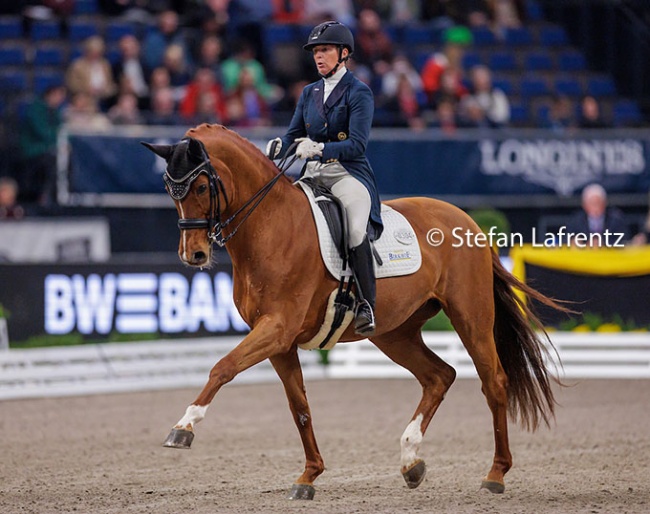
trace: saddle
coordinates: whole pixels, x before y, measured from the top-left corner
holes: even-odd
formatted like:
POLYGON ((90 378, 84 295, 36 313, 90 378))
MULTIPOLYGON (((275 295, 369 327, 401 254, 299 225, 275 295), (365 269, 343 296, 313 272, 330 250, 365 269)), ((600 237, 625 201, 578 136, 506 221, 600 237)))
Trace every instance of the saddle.
MULTIPOLYGON (((307 343, 300 345, 301 349, 329 349, 334 346, 354 317, 353 312, 355 300, 351 290, 352 274, 348 267, 347 226, 344 208, 330 190, 317 181, 307 177, 303 177, 295 183, 301 188, 309 200, 317 230, 322 259, 330 274, 339 281, 339 286, 330 295, 324 322, 318 334, 307 343)), ((377 279, 414 273, 420 268, 422 259, 421 252, 415 233, 410 224, 402 214, 383 204, 381 213, 384 226, 384 233, 372 246, 375 263, 375 273, 377 279)))

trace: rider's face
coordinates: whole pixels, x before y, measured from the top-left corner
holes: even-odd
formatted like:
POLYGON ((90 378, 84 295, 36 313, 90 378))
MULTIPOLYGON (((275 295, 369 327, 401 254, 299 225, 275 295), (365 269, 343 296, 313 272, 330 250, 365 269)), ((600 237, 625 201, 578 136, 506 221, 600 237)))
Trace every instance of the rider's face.
MULTIPOLYGON (((325 45, 318 45, 313 48, 313 57, 319 74, 325 75, 331 71, 336 65, 338 61, 339 55, 337 46, 327 44, 325 45)), ((345 57, 348 53, 348 49, 344 47, 342 56, 345 57)))

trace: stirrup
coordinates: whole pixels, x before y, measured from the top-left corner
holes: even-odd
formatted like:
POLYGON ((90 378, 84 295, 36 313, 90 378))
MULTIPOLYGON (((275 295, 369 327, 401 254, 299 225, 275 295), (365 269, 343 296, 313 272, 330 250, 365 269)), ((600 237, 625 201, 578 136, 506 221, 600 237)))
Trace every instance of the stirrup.
POLYGON ((370 336, 374 334, 376 326, 373 310, 367 301, 364 300, 358 305, 355 316, 355 333, 359 335, 370 336))

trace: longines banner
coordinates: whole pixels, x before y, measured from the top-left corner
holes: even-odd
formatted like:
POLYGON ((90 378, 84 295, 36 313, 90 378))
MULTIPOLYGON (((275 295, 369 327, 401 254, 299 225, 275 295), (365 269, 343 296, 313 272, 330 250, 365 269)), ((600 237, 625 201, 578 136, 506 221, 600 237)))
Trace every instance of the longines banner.
POLYGON ((141 264, 137 265, 107 264, 33 266, 35 265, 0 265, 0 303, 9 314, 8 329, 10 341, 23 341, 33 336, 79 334, 89 338, 105 337, 111 334, 159 334, 165 336, 218 335, 243 333, 249 330, 237 311, 232 298, 231 265, 216 265, 209 270, 199 271, 177 265, 141 264))
MULTIPOLYGON (((428 139, 422 136, 415 138, 404 136, 372 138, 367 153, 375 171, 380 193, 390 195, 506 195, 539 194, 569 196, 575 194, 590 182, 599 182, 611 193, 646 193, 650 187, 650 137, 619 137, 621 133, 609 132, 612 136, 597 139, 540 137, 536 138, 514 137, 463 139, 428 139)), ((75 135, 70 137, 71 149, 70 191, 78 193, 163 193, 162 176, 165 162, 138 144, 143 137, 91 136, 75 135)), ((265 147, 266 139, 251 139, 260 148, 265 147)), ((157 138, 155 143, 172 143, 173 139, 157 138)))

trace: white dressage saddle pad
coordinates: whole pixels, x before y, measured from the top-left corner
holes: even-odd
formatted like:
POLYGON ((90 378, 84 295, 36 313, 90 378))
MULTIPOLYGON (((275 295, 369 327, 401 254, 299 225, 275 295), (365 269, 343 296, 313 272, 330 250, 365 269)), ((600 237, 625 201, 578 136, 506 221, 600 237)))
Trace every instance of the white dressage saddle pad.
MULTIPOLYGON (((376 279, 413 274, 421 267, 422 258, 421 251, 415 232, 406 218, 399 212, 386 205, 381 204, 381 215, 384 226, 383 234, 373 245, 383 261, 381 266, 375 262, 376 279)), ((297 183, 303 190, 309 200, 312 212, 317 228, 319 242, 322 258, 328 270, 338 281, 341 277, 342 260, 331 235, 326 219, 316 201, 311 188, 299 180, 297 183)))

